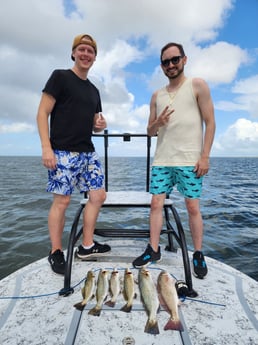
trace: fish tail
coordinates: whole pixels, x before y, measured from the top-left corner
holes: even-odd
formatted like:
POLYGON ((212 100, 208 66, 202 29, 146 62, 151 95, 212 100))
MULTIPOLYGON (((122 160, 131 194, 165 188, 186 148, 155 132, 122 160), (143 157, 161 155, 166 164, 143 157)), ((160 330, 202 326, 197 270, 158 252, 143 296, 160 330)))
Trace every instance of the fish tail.
POLYGON ((120 310, 127 313, 131 312, 132 308, 132 305, 130 304, 125 304, 120 310))
POLYGON ((85 306, 86 305, 81 302, 74 304, 74 306, 77 310, 82 311, 84 308, 85 306))
POLYGON ((101 312, 101 309, 97 307, 93 307, 95 308, 90 309, 88 313, 90 315, 96 316, 100 316, 101 312))
POLYGON ((115 307, 116 302, 115 302, 111 300, 110 300, 106 302, 105 301, 105 305, 106 305, 113 308, 115 307))
POLYGON ((154 334, 159 334, 159 330, 158 321, 156 320, 147 320, 147 322, 145 326, 145 333, 153 334, 156 335, 154 334))
POLYGON ((180 320, 173 320, 170 318, 164 328, 164 330, 172 330, 183 331, 184 329, 182 324, 180 320))

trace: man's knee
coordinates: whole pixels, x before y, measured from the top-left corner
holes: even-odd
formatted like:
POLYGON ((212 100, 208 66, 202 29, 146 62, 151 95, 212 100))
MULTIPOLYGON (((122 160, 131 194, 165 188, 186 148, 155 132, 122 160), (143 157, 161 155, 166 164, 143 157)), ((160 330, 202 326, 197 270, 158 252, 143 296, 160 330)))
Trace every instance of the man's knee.
POLYGON ((55 194, 54 197, 53 202, 53 206, 63 210, 66 210, 70 203, 70 201, 71 197, 69 196, 63 195, 59 195, 55 194))
POLYGON ((199 200, 200 199, 186 199, 186 207, 189 214, 189 215, 194 216, 198 215, 200 213, 199 200))
POLYGON ((151 210, 154 211, 162 210, 164 203, 165 196, 162 194, 158 194, 160 195, 154 195, 152 196, 151 205, 151 210))
POLYGON ((89 201, 92 203, 98 205, 96 206, 100 206, 105 202, 106 198, 106 193, 104 189, 100 189, 98 190, 90 191, 89 194, 89 201))

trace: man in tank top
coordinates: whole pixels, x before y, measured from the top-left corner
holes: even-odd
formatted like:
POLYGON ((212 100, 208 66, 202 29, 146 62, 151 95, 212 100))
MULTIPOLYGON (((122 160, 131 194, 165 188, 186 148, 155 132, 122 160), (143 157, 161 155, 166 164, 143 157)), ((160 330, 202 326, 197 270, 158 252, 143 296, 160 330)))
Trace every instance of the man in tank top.
POLYGON ((168 85, 157 91, 152 95, 150 106, 150 113, 147 131, 150 136, 158 136, 156 149, 152 167, 150 192, 152 193, 152 198, 150 216, 150 241, 144 253, 133 261, 133 265, 138 268, 161 259, 159 240, 163 222, 163 206, 166 196, 172 192, 174 186, 177 186, 177 190, 184 196, 194 248, 193 259, 193 271, 195 276, 201 279, 207 274, 207 266, 202 252, 203 230, 203 223, 199 203, 201 192, 203 176, 209 172, 209 158, 215 131, 214 109, 208 85, 205 81, 199 78, 188 79, 183 72, 187 59, 182 45, 177 43, 169 43, 161 49, 161 67, 168 80, 168 85))
POLYGON ((101 164, 92 142, 92 131, 99 132, 106 128, 106 121, 102 114, 101 100, 98 89, 88 80, 88 73, 96 58, 97 52, 97 46, 95 41, 90 35, 82 34, 74 38, 71 57, 75 65, 69 70, 55 70, 48 80, 43 90, 37 116, 37 120, 42 149, 42 163, 48 170, 48 180, 47 191, 53 193, 53 201, 49 212, 48 223, 50 238, 52 247, 48 259, 52 269, 55 273, 64 274, 65 270, 65 260, 62 248, 62 238, 65 222, 65 214, 75 187, 82 193, 87 192, 89 199, 84 210, 83 238, 82 243, 76 250, 76 255, 82 259, 93 254, 103 253, 111 250, 110 246, 93 241, 95 225, 101 207, 106 197, 104 186, 104 176, 101 164))

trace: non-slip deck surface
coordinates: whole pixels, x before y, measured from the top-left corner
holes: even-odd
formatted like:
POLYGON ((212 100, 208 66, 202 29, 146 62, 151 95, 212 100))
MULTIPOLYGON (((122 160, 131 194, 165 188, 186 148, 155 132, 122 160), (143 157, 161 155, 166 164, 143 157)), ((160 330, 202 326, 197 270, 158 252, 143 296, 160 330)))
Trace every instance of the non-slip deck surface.
MULTIPOLYGON (((133 345, 157 344, 228 345, 258 345, 258 282, 228 266, 209 258, 206 259, 209 270, 208 276, 203 281, 193 277, 193 286, 199 295, 195 299, 187 298, 180 304, 180 317, 185 327, 184 332, 172 331, 164 331, 163 328, 169 316, 167 312, 161 309, 158 315, 158 319, 160 334, 155 336, 144 332, 147 317, 141 301, 137 282, 138 278, 138 270, 132 268, 131 263, 132 259, 141 254, 146 245, 146 240, 109 240, 112 247, 112 252, 103 256, 97 261, 82 262, 74 259, 72 271, 72 285, 75 292, 66 298, 58 295, 63 286, 63 277, 52 273, 46 258, 38 261, 18 271, 0 281, 0 343, 8 345, 29 344, 38 345, 49 344, 53 345, 70 344, 133 345), (87 271, 92 268, 97 275, 100 269, 105 268, 111 271, 115 266, 119 270, 122 282, 125 267, 131 268, 135 278, 135 287, 137 294, 131 313, 123 313, 120 309, 125 302, 121 293, 114 308, 104 307, 99 317, 88 315, 88 310, 96 304, 95 298, 87 305, 83 312, 76 310, 73 305, 82 300, 81 291, 87 271)), ((167 252, 162 248, 163 259, 160 263, 149 266, 154 282, 162 269, 166 269, 177 279, 184 280, 183 264, 180 250, 176 253, 167 252)))

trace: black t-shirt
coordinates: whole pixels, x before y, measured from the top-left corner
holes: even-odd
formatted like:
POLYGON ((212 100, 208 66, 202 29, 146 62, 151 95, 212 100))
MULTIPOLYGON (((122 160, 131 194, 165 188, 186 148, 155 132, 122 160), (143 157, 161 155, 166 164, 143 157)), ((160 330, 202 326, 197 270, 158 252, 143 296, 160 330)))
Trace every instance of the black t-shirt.
POLYGON ((95 150, 92 141, 93 122, 95 113, 101 112, 102 110, 100 95, 98 89, 88 80, 82 80, 71 70, 55 70, 52 74, 44 87, 43 92, 49 94, 55 98, 56 102, 51 114, 50 121, 50 139, 52 148, 54 149, 77 152, 92 152, 95 150))

